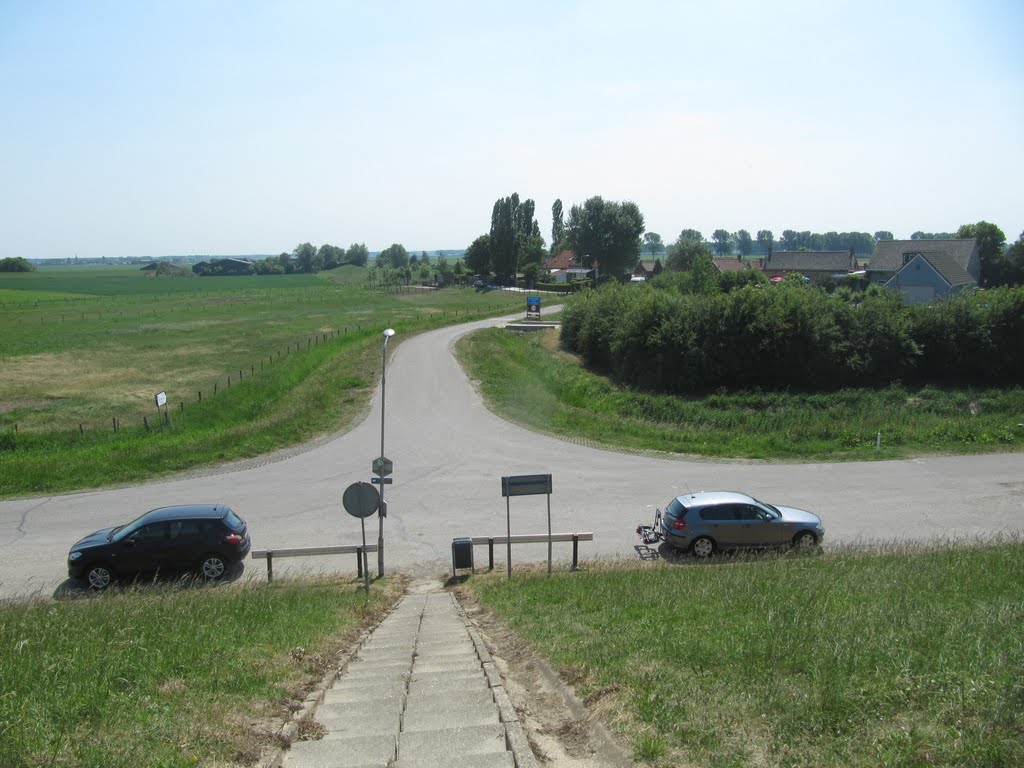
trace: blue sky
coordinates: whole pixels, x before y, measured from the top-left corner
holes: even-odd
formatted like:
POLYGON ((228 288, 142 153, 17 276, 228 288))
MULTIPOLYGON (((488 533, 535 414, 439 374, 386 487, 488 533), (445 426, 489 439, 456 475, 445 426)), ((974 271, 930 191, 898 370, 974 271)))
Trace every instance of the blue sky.
POLYGON ((305 241, 341 245, 364 241, 374 251, 397 241, 412 250, 462 248, 488 229, 493 201, 513 193, 535 200, 542 233, 550 239, 550 205, 559 197, 566 209, 594 195, 637 202, 648 226, 670 243, 683 228, 714 229, 845 231, 948 231, 980 219, 995 222, 1013 242, 1024 228, 1024 51, 1019 44, 1024 8, 1018 0, 966 2, 647 2, 273 2, 103 2, 0 1, 0 257, 278 253, 305 241))

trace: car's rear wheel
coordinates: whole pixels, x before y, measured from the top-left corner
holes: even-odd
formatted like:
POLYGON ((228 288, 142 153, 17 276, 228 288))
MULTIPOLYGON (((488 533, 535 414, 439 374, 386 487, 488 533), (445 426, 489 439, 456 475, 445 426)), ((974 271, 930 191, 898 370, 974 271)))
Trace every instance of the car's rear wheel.
POLYGON ((800 551, 808 551, 814 548, 817 544, 817 540, 814 534, 809 531, 802 531, 794 536, 793 543, 793 548, 800 551))
POLYGON ((690 550, 694 556, 701 558, 705 558, 709 557, 714 553, 716 546, 714 541, 708 537, 700 537, 691 542, 690 550))
POLYGON ((205 580, 210 581, 216 581, 223 577, 227 568, 224 558, 219 555, 213 554, 207 554, 200 563, 200 573, 205 580))
POLYGON ((89 568, 86 574, 86 580, 91 590, 101 591, 107 588, 113 580, 113 572, 106 564, 98 564, 89 568))

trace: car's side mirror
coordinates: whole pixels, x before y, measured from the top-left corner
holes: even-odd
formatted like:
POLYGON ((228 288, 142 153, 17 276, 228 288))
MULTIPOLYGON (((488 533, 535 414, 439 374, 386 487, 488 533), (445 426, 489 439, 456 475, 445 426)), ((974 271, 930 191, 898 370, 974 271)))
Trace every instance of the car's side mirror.
POLYGON ((123 540, 123 544, 128 547, 133 547, 136 545, 136 541, 133 537, 129 537, 123 540))

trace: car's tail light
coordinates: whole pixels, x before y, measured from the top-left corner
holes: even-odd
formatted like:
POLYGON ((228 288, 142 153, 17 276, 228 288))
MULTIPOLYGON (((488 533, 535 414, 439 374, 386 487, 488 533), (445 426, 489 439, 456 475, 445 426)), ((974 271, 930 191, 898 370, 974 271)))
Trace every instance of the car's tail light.
POLYGON ((681 530, 685 529, 686 525, 685 518, 679 517, 674 519, 673 518, 672 527, 673 530, 681 530))
POLYGON ((235 545, 239 544, 243 541, 243 537, 239 534, 235 533, 230 533, 225 538, 225 542, 229 544, 235 545))

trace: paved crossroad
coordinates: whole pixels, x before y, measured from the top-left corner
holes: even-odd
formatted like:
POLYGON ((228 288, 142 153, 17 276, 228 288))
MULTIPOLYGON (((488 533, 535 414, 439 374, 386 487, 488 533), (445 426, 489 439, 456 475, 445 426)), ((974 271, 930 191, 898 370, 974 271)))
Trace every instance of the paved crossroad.
MULTIPOLYGON (((972 536, 1024 529, 1024 457, 1019 454, 924 458, 891 462, 780 464, 660 459, 601 450, 534 433, 503 421, 489 412, 449 350, 461 333, 497 323, 482 321, 391 341, 387 385, 385 453, 394 463, 385 527, 386 569, 426 569, 439 575, 449 568, 452 537, 504 534, 506 509, 501 493, 502 475, 553 474, 552 514, 554 531, 594 531, 594 541, 581 546, 581 556, 617 556, 636 559, 636 524, 650 522, 655 508, 686 489, 738 489, 766 500, 807 508, 822 515, 830 542, 972 536)), ((54 592, 66 578, 64 560, 70 543, 94 529, 129 519, 154 506, 194 502, 228 503, 248 521, 255 549, 356 543, 360 522, 344 512, 340 501, 347 485, 371 479, 370 464, 380 453, 379 391, 367 419, 348 433, 278 460, 249 462, 234 471, 187 476, 139 486, 0 502, 0 595, 54 592)), ((511 498, 512 534, 546 531, 545 496, 511 498)), ((287 569, 352 570, 350 558, 288 561, 287 569)), ((514 559, 539 561, 547 557, 545 544, 515 550, 514 559)), ((376 539, 377 518, 368 519, 367 534, 376 539)), ((264 566, 248 561, 248 571, 262 573, 264 566)), ((554 554, 569 557, 568 544, 554 554)))

